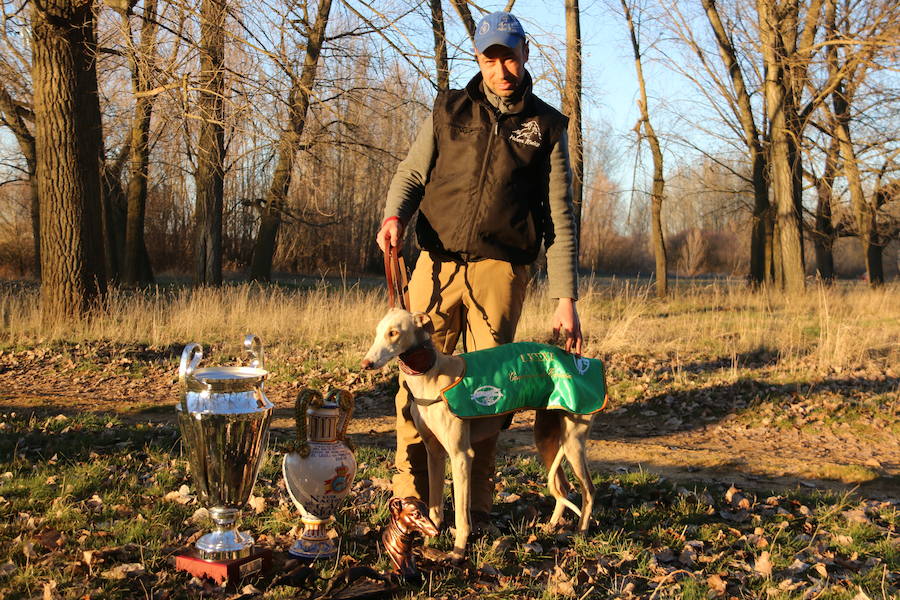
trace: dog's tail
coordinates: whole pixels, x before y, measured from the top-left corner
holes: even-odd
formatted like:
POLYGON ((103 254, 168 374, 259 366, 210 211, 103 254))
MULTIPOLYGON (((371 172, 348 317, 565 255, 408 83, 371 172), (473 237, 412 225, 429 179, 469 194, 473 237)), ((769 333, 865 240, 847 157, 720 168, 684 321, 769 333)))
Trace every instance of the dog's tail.
POLYGON ((572 510, 580 518, 582 514, 580 509, 570 501, 568 500, 559 487, 556 475, 565 453, 563 444, 561 444, 553 461, 548 471, 548 486, 552 494, 556 500, 572 510))

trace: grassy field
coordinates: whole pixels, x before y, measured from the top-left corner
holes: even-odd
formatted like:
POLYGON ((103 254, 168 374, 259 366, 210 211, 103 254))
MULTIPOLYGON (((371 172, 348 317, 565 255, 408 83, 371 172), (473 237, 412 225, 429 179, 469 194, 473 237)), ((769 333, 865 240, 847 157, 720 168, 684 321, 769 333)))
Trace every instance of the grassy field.
MULTIPOLYGON (((674 443, 716 444, 703 422, 730 435, 731 453, 750 455, 765 433, 809 467, 836 464, 844 471, 813 470, 812 483, 795 475, 790 486, 738 485, 711 467, 686 464, 684 476, 674 478, 653 467, 595 463, 598 505, 589 535, 546 531, 541 525, 551 512, 540 466, 530 452, 506 452, 499 461, 494 525, 472 541, 471 564, 462 569, 424 560, 425 583, 405 588, 399 598, 483 598, 895 598, 900 590, 900 479, 895 478, 900 419, 900 287, 873 290, 855 285, 811 288, 803 297, 749 291, 737 282, 684 283, 665 301, 656 300, 647 286, 626 281, 587 280, 578 305, 587 337, 585 353, 607 361, 612 411, 597 418, 596 447, 628 431, 634 440, 656 439, 678 457, 674 443), (819 483, 881 481, 878 494, 819 483), (821 459, 823 443, 833 455, 821 459)), ((172 380, 181 348, 190 340, 204 344, 212 365, 234 362, 242 334, 253 331, 265 341, 272 376, 267 393, 284 409, 299 386, 349 386, 360 398, 359 424, 376 415, 389 422, 395 366, 382 373, 359 373, 357 366, 386 303, 381 288, 323 281, 303 286, 264 287, 241 285, 214 290, 167 287, 141 293, 114 293, 105 312, 81 323, 41 329, 35 289, 7 286, 0 291, 0 542, 0 598, 308 598, 322 591, 334 572, 356 564, 388 569, 377 543, 389 496, 390 436, 357 435, 360 472, 337 523, 343 537, 340 559, 316 566, 320 578, 303 588, 276 579, 291 566, 278 558, 279 572, 223 590, 174 571, 171 558, 209 525, 197 501, 171 412, 178 394, 172 380)), ((244 522, 262 544, 282 552, 292 543, 299 520, 280 480, 279 430, 264 465, 244 522)), ((518 338, 545 341, 552 302, 538 285, 529 295, 518 338)), ((451 538, 446 531, 431 544, 436 550, 449 549, 451 538)))

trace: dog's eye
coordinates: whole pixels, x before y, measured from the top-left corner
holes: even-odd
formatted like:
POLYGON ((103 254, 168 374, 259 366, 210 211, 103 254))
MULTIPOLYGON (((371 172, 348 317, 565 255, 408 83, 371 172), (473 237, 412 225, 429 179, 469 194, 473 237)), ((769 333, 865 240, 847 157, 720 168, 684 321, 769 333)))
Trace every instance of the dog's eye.
POLYGON ((395 338, 399 336, 399 331, 395 329, 389 331, 389 337, 391 338, 395 338))

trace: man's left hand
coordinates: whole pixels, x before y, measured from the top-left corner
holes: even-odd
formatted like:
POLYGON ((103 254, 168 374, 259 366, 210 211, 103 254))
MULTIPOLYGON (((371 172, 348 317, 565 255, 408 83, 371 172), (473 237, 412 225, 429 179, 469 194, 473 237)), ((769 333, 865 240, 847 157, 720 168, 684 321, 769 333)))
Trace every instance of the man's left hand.
POLYGON ((565 337, 565 351, 581 355, 583 339, 579 317, 576 308, 574 299, 570 298, 560 298, 554 315, 552 324, 554 340, 558 338, 561 331, 565 337))

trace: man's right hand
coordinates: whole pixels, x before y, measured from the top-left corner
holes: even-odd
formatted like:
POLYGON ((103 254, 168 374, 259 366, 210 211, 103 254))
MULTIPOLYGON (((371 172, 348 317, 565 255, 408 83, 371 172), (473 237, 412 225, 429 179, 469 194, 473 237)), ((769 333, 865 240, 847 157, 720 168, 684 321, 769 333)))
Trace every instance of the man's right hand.
POLYGON ((386 248, 400 245, 402 243, 404 231, 404 226, 399 218, 388 218, 383 223, 379 231, 376 236, 376 241, 380 249, 384 252, 386 248))

